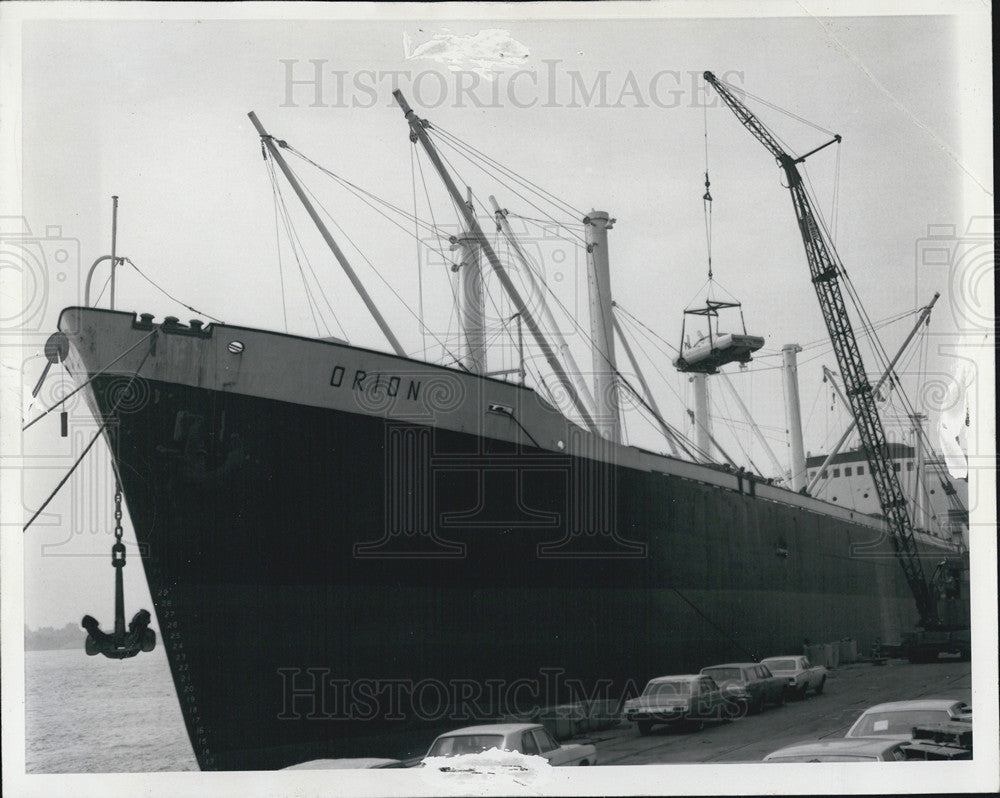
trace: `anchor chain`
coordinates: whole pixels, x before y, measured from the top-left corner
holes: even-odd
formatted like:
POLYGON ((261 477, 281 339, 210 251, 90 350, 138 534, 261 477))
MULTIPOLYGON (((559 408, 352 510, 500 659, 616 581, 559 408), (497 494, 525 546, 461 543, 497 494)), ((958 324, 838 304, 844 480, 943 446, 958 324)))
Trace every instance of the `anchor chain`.
POLYGON ((111 563, 115 570, 115 613, 114 632, 110 634, 102 631, 97 620, 88 615, 84 616, 82 625, 88 633, 85 643, 86 654, 93 656, 99 653, 111 659, 123 659, 133 657, 141 651, 149 652, 155 648, 156 638, 155 630, 148 628, 152 617, 147 610, 143 609, 136 613, 126 630, 124 608, 123 569, 126 563, 126 549, 123 542, 122 513, 122 494, 120 482, 116 476, 114 500, 115 504, 114 514, 115 524, 111 563))

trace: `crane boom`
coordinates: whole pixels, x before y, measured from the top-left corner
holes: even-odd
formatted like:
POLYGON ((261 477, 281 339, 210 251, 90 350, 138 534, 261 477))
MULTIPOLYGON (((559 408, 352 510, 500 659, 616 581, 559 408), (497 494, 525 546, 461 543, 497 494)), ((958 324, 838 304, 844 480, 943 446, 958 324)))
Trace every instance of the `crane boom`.
POLYGON ((842 266, 835 249, 818 222, 798 168, 805 158, 826 146, 840 140, 840 136, 799 158, 787 153, 775 137, 733 93, 710 72, 705 72, 704 77, 741 122, 775 158, 785 173, 813 282, 827 329, 836 355, 841 374, 890 535, 890 540, 916 603, 921 627, 936 628, 940 626, 933 588, 925 578, 906 502, 895 467, 890 455, 884 430, 844 301, 839 282, 842 266))

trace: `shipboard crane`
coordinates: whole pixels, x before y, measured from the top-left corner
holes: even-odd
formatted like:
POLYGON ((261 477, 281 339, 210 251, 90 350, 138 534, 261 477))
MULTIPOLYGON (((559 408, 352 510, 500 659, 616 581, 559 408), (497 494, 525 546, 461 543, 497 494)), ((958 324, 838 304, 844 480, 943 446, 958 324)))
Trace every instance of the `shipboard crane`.
MULTIPOLYGON (((799 157, 787 153, 777 139, 749 109, 711 72, 705 71, 704 77, 741 122, 774 157, 786 176, 816 293, 842 376, 847 394, 890 534, 891 542, 917 606, 920 627, 928 632, 945 634, 934 650, 935 659, 938 650, 958 650, 968 654, 967 636, 959 643, 953 643, 951 631, 939 618, 934 584, 925 577, 904 495, 887 446, 885 433, 846 308, 838 279, 842 273, 842 264, 831 241, 817 219, 798 168, 807 157, 842 139, 838 134, 828 142, 799 157)), ((922 654, 926 654, 931 641, 925 637, 922 654)), ((921 645, 919 640, 910 651, 921 645)))

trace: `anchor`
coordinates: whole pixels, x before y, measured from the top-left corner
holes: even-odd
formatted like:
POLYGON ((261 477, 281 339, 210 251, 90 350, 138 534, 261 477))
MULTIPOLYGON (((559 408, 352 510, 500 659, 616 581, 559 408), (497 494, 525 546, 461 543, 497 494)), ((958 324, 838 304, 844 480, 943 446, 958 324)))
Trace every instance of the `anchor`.
POLYGON ((113 634, 101 631, 98 620, 87 614, 82 620, 82 626, 88 633, 85 643, 85 652, 90 656, 101 654, 112 659, 123 659, 135 656, 141 651, 148 652, 154 650, 156 642, 156 632, 148 627, 152 617, 145 608, 134 614, 126 632, 124 606, 123 583, 123 569, 126 563, 126 549, 122 542, 121 511, 121 485, 116 482, 115 505, 115 542, 112 547, 112 565, 115 569, 115 621, 113 634))

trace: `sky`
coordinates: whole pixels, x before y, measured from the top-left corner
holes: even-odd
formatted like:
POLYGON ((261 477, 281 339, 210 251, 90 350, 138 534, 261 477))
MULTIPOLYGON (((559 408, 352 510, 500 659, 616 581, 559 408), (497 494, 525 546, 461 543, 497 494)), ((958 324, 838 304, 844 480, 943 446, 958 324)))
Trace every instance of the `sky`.
MULTIPOLYGON (((779 350, 787 342, 803 345, 799 378, 805 445, 809 452, 825 452, 842 432, 847 414, 822 379, 822 365, 837 371, 811 284, 791 204, 773 159, 700 80, 705 68, 789 113, 746 101, 794 153, 805 153, 839 133, 844 141, 809 158, 807 175, 849 275, 871 320, 900 319, 881 330, 885 350, 893 354, 935 290, 945 293, 922 342, 903 363, 904 380, 917 403, 949 379, 955 355, 938 351, 959 332, 946 268, 918 265, 929 225, 967 226, 966 195, 986 195, 991 173, 963 138, 960 26, 953 16, 616 20, 267 21, 206 19, 30 20, 23 26, 20 207, 50 271, 45 298, 25 302, 24 386, 33 385, 44 364, 41 346, 63 306, 82 302, 85 274, 96 258, 110 251, 112 194, 119 197, 117 250, 140 269, 120 268, 116 282, 117 308, 340 337, 375 349, 388 346, 282 179, 289 217, 326 300, 312 311, 285 235, 276 229, 274 193, 247 111, 254 110, 267 129, 331 172, 412 213, 415 191, 419 217, 454 233, 459 223, 426 156, 416 154, 391 91, 397 84, 421 116, 564 201, 577 215, 560 213, 512 183, 500 185, 454 150, 442 149, 460 182, 472 185, 487 231, 490 193, 515 214, 537 219, 546 212, 568 228, 519 222, 568 315, 555 308, 579 364, 590 364, 586 337, 567 315, 588 323, 580 215, 598 207, 619 220, 608 235, 615 302, 652 332, 623 319, 667 421, 691 434, 692 387, 669 363, 680 340, 683 311, 713 298, 740 300, 748 333, 764 336, 766 345, 751 368, 725 370, 784 468, 788 462, 779 350), (703 195, 706 159, 711 183, 713 284, 709 284, 703 195), (482 62, 462 53, 485 39, 507 53, 482 62), (79 253, 61 269, 52 256, 63 240, 79 253), (450 46, 451 60, 433 57, 450 46)), ((418 246, 409 220, 396 216, 402 230, 294 156, 291 163, 337 226, 331 228, 408 353, 449 362, 456 332, 444 245, 418 246), (428 334, 422 337, 417 312, 422 302, 428 334)), ((772 477, 777 471, 724 385, 712 381, 715 436, 736 462, 772 477)), ((85 528, 108 518, 110 502, 101 496, 88 505, 76 492, 72 536, 61 521, 46 535, 95 539, 85 528)), ((664 451, 664 442, 640 413, 628 412, 625 432, 632 443, 664 451)), ((26 605, 29 625, 59 623, 64 606, 50 599, 26 605)), ((29 419, 65 388, 58 367, 38 399, 22 406, 29 419)), ((35 506, 47 495, 57 470, 25 481, 25 504, 35 506)), ((25 451, 52 453, 51 429, 42 424, 23 434, 25 451)), ((108 306, 106 262, 95 271, 93 293, 108 306)), ((492 278, 487 285, 504 316, 512 312, 492 278)), ((515 365, 509 352, 495 348, 491 367, 515 365)), ((740 327, 736 310, 721 318, 723 330, 740 327)), ((85 431, 90 418, 79 402, 74 415, 85 431)), ((908 434, 889 420, 891 438, 908 434)), ((878 362, 865 350, 874 380, 878 362)))
MULTIPOLYGON (((22 289, 4 295, 5 367, 21 375, 20 409, 28 418, 57 398, 62 378, 55 367, 37 401, 27 395, 43 367, 42 346, 62 307, 81 303, 89 265, 111 248, 111 195, 120 197, 117 246, 166 296, 129 267, 118 272, 116 308, 316 335, 317 328, 290 250, 276 233, 274 193, 247 111, 254 110, 268 131, 346 180, 411 211, 415 192, 421 218, 452 225, 442 189, 421 155, 426 182, 416 173, 406 124, 390 93, 398 85, 420 116, 531 180, 581 213, 602 208, 617 219, 609 241, 615 301, 667 343, 632 338, 667 420, 684 430, 691 386, 669 367, 685 310, 706 298, 707 248, 702 197, 707 154, 713 200, 711 244, 716 296, 739 298, 749 333, 766 337, 765 349, 748 370, 727 370, 783 464, 787 462, 778 351, 787 342, 804 345, 799 376, 806 449, 821 452, 840 436, 846 417, 822 382, 822 365, 835 370, 788 195, 775 162, 699 80, 706 68, 794 115, 746 101, 794 153, 805 153, 840 133, 843 142, 809 157, 807 173, 847 271, 872 320, 901 319, 882 329, 884 349, 893 354, 934 291, 943 293, 918 356, 904 364, 910 389, 932 416, 966 345, 982 353, 984 321, 992 318, 992 278, 969 223, 992 212, 989 61, 982 6, 969 2, 948 6, 915 2, 905 14, 824 16, 825 7, 765 6, 774 15, 736 18, 728 4, 625 7, 603 3, 569 15, 555 5, 518 13, 448 6, 415 12, 370 9, 297 7, 300 17, 267 6, 79 11, 25 12, 7 55, 18 67, 5 85, 3 235, 35 254, 21 270, 22 289), (485 61, 467 55, 483 39, 507 51, 485 61)), ((106 452, 96 450, 25 540, 24 624, 61 626, 88 611, 102 619, 111 609, 111 569, 106 566, 111 497, 106 452)), ((293 165, 350 239, 344 249, 409 353, 442 356, 433 339, 455 334, 447 275, 442 259, 295 158, 293 165), (414 311, 422 301, 430 335, 423 338, 414 311)), ((22 479, 16 493, 29 513, 47 496, 94 427, 77 403, 70 439, 59 439, 55 417, 4 440, 22 479)), ((324 328, 361 346, 389 348, 286 187, 293 223, 335 313, 323 306, 324 328)), ((586 305, 579 248, 525 223, 533 247, 554 259, 546 268, 570 314, 584 318, 586 305)), ((772 476, 772 466, 720 386, 714 387, 717 421, 719 440, 772 476)), ((452 151, 444 152, 483 205, 491 192, 513 212, 536 219, 539 212, 452 151)), ((126 610, 150 604, 138 566, 126 572, 126 610)), ((648 424, 630 414, 627 426, 630 442, 663 450, 648 424)), ((974 406, 992 408, 992 382, 980 374, 974 406)), ((590 362, 579 334, 571 344, 580 362, 590 362)), ((95 296, 108 276, 101 266, 94 277, 95 296)))

